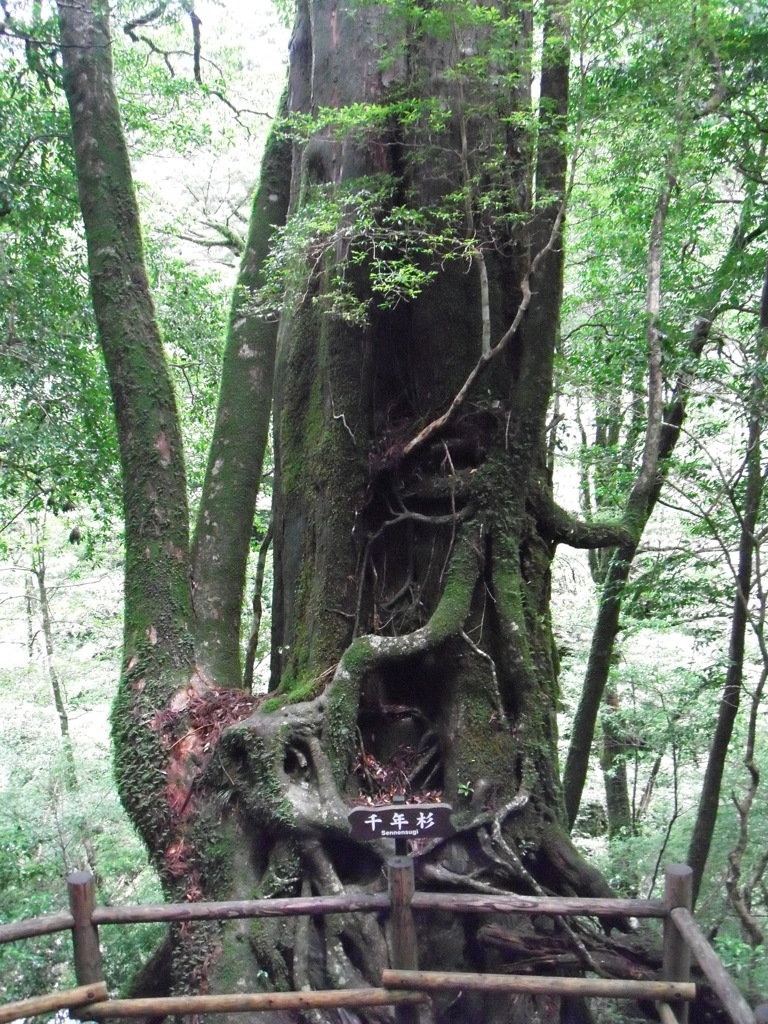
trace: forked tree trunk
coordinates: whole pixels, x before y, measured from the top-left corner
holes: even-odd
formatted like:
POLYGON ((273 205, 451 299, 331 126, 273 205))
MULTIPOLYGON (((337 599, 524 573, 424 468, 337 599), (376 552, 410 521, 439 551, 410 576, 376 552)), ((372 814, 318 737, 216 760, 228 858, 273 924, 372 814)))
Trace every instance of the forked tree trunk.
MULTIPOLYGON (((561 295, 568 51, 564 3, 545 2, 540 113, 530 116, 531 45, 536 36, 529 5, 500 5, 503 46, 493 36, 493 20, 466 17, 469 7, 446 5, 432 24, 415 5, 349 5, 330 0, 300 0, 291 51, 288 111, 299 116, 357 104, 394 103, 385 116, 346 134, 325 128, 292 145, 291 209, 299 213, 315 186, 343 187, 387 174, 397 201, 428 212, 464 188, 463 230, 475 241, 469 266, 447 262, 415 301, 385 308, 372 301, 366 327, 328 317, 321 303, 354 238, 314 264, 287 300, 278 335, 274 420, 276 455, 272 694, 258 709, 237 689, 233 578, 240 586, 254 496, 252 465, 234 509, 222 481, 243 471, 247 453, 233 438, 215 441, 193 556, 187 543, 186 498, 175 412, 143 270, 138 223, 111 79, 107 24, 92 8, 59 0, 66 73, 97 320, 113 388, 121 442, 126 508, 126 654, 114 726, 120 792, 170 892, 188 898, 319 893, 381 887, 387 844, 353 841, 345 815, 361 789, 375 799, 376 777, 414 797, 439 791, 456 805, 457 838, 416 849, 418 885, 465 890, 607 894, 607 886, 568 840, 556 753, 556 660, 549 616, 550 563, 558 541, 589 547, 627 542, 627 531, 575 523, 553 503, 547 468, 546 426, 561 295), (471 77, 462 63, 487 53, 494 75, 471 77), (239 539, 224 551, 229 520, 237 515, 239 539), (489 181, 489 156, 503 169, 489 181)), ((386 935, 377 920, 336 917, 324 922, 183 926, 172 937, 168 984, 178 990, 272 987, 296 988, 376 982, 388 957, 386 935)), ((421 937, 422 966, 477 967, 498 963, 497 947, 484 944, 474 921, 434 916, 421 937)), ((223 375, 219 428, 234 430, 258 397, 252 387, 232 398, 244 364, 258 386, 268 376, 269 332, 252 335, 264 358, 237 348, 223 375)), ((437 1008, 437 1020, 559 1020, 558 1004, 463 997, 437 1008)), ((368 256, 349 270, 358 299, 371 300, 368 256)), ((283 160, 266 164, 260 195, 268 200, 283 183, 283 160)), ((260 462, 265 430, 258 428, 249 443, 260 462)), ((229 345, 240 345, 241 317, 234 314, 229 345)), ((146 986, 162 987, 149 970, 146 986)))
MULTIPOLYGON (((224 621, 228 593, 216 575, 226 571, 244 579, 244 569, 231 556, 236 549, 244 563, 256 497, 251 475, 239 490, 240 506, 216 511, 213 499, 229 499, 226 480, 242 467, 242 446, 227 443, 227 432, 243 431, 236 415, 227 415, 230 403, 227 387, 238 391, 242 404, 253 411, 269 373, 269 355, 255 351, 262 341, 269 347, 270 331, 247 331, 233 313, 217 428, 217 445, 203 500, 213 515, 204 519, 194 564, 211 590, 209 600, 192 602, 198 584, 192 573, 186 484, 178 413, 146 275, 137 205, 112 76, 110 27, 104 6, 63 0, 58 5, 64 69, 64 85, 71 117, 79 195, 87 243, 92 302, 111 388, 120 447, 126 545, 123 664, 112 721, 116 779, 122 802, 145 843, 170 898, 201 899, 251 891, 244 853, 237 868, 229 836, 243 834, 226 794, 226 779, 220 780, 221 796, 202 777, 215 758, 216 742, 224 725, 247 714, 251 705, 239 689, 238 657, 231 654, 232 623, 224 621), (210 521, 218 524, 219 556, 211 552, 211 537, 202 535, 210 521), (246 380, 231 370, 241 364, 246 380), (233 518, 245 519, 245 531, 233 518)), ((208 985, 208 968, 220 943, 217 928, 175 928, 168 953, 162 949, 140 978, 146 991, 198 991, 208 985)), ((264 181, 256 202, 250 241, 258 249, 281 205, 288 188, 274 178, 274 162, 266 159, 264 181)), ((259 267, 249 266, 247 250, 233 310, 251 318, 249 287, 259 267)), ((261 415, 262 433, 248 431, 255 466, 260 466, 267 433, 266 417, 261 415)), ((238 957, 229 957, 230 970, 240 971, 238 957)), ((238 942, 234 954, 248 950, 238 942)), ((256 966, 247 978, 255 984, 256 966)))

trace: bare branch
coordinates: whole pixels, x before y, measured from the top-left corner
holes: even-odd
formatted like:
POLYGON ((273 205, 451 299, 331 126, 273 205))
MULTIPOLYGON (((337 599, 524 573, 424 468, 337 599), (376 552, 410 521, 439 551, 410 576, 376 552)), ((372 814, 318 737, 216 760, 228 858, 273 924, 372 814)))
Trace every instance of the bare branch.
POLYGON ((135 42, 137 37, 134 34, 136 28, 140 27, 144 27, 154 22, 161 17, 169 5, 170 0, 166 0, 146 14, 142 16, 124 24, 123 31, 135 42))

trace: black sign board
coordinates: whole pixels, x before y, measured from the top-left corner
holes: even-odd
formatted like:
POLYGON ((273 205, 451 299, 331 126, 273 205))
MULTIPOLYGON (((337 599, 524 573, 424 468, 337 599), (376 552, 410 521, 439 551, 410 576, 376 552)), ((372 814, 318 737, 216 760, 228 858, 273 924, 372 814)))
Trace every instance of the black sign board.
POLYGON ((450 820, 452 809, 450 805, 441 803, 421 804, 396 803, 389 805, 375 805, 356 807, 348 813, 353 838, 361 840, 369 840, 382 838, 400 840, 438 837, 442 838, 452 836, 455 830, 450 820))

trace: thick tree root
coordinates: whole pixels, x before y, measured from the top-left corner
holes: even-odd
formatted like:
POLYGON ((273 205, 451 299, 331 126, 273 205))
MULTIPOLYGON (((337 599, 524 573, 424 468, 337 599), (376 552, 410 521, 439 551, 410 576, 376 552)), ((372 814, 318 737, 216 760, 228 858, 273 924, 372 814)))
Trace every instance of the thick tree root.
MULTIPOLYGON (((485 577, 486 548, 478 534, 457 537, 441 599, 426 624, 402 636, 360 635, 345 651, 323 693, 310 700, 280 705, 268 713, 259 710, 225 731, 220 744, 220 763, 265 850, 261 893, 318 895, 384 890, 386 883, 385 863, 393 853, 391 841, 376 839, 363 843, 351 839, 348 818, 355 763, 382 768, 381 757, 412 766, 401 779, 439 779, 458 791, 458 781, 473 771, 471 794, 454 813, 455 836, 417 842, 413 850, 418 888, 454 889, 496 895, 506 893, 612 895, 602 878, 582 859, 557 819, 557 799, 540 780, 534 745, 526 747, 517 726, 525 707, 509 698, 512 656, 479 639, 491 589, 485 577), (492 750, 475 769, 479 747, 472 747, 474 731, 492 750), (411 762, 407 760, 393 739, 411 737, 411 762), (439 700, 428 689, 441 684, 439 700), (430 677, 432 663, 442 666, 430 677)), ((252 948, 276 987, 353 987, 379 984, 382 970, 389 963, 385 922, 369 914, 299 920, 281 927, 265 921, 252 948)), ((499 923, 428 913, 419 925, 422 965, 439 969, 489 970, 510 956, 499 923)), ((435 1001, 437 1024, 461 1024, 471 1020, 560 1022, 557 1002, 472 997, 455 994, 435 1001)), ((603 962, 595 953, 592 932, 564 922, 556 930, 561 946, 547 970, 604 974, 603 962)), ((379 1023, 393 1018, 389 1011, 360 1011, 348 1019, 379 1023)), ((521 919, 523 935, 531 923, 521 919)))

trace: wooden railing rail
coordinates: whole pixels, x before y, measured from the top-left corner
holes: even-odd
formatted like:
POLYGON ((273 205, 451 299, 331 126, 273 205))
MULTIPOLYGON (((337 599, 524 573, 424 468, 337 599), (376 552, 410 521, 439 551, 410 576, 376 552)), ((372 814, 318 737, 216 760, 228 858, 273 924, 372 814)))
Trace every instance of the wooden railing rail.
POLYGON ((704 936, 690 911, 681 907, 671 910, 672 921, 701 968, 731 1018, 734 1024, 753 1024, 755 1016, 751 1008, 739 991, 715 951, 704 936))
POLYGON ((655 1007, 659 1017, 661 1024, 678 1024, 677 1019, 669 1004, 662 1002, 656 1002, 655 1007))
POLYGON ((342 1008, 356 1008, 393 1005, 399 1009, 423 1002, 425 998, 422 993, 410 991, 397 992, 381 988, 367 988, 354 990, 318 990, 303 992, 285 992, 207 996, 185 996, 138 999, 116 999, 95 1003, 87 1007, 88 1014, 96 1019, 122 1017, 156 1017, 174 1015, 193 1015, 209 1013, 227 1013, 342 1008))
POLYGON ((378 893, 251 900, 132 906, 105 906, 94 909, 93 920, 95 925, 161 922, 181 922, 197 920, 227 920, 282 916, 321 916, 340 913, 373 913, 387 911, 390 906, 388 893, 378 893))
MULTIPOLYGON (((322 916, 327 914, 360 912, 373 913, 390 910, 390 900, 387 893, 316 897, 124 906, 96 906, 91 921, 95 926, 149 923, 180 922, 196 920, 222 920, 299 915, 322 916)), ((554 916, 634 917, 664 919, 669 911, 663 900, 565 898, 553 897, 487 896, 464 894, 426 893, 414 892, 411 905, 414 910, 440 910, 459 913, 505 913, 554 916)), ((0 944, 71 930, 75 923, 70 912, 58 912, 0 926, 0 944)))
POLYGON ((662 1024, 688 1024, 688 1005, 696 996, 689 976, 692 953, 734 1024, 768 1024, 768 1003, 751 1010, 691 914, 691 869, 685 865, 670 865, 665 872, 665 900, 601 899, 415 893, 413 859, 398 855, 389 861, 389 891, 384 893, 281 899, 112 907, 95 907, 93 877, 78 871, 67 877, 71 910, 0 926, 0 944, 71 929, 73 939, 75 972, 78 988, 0 1007, 0 1022, 66 1007, 77 1008, 81 1019, 343 1007, 394 1005, 397 1024, 419 1024, 419 1005, 427 991, 456 988, 536 994, 593 996, 654 1001, 662 1024), (147 1000, 107 1000, 97 928, 104 925, 330 914, 389 912, 390 916, 393 969, 383 971, 381 988, 302 992, 170 997, 147 1000), (458 913, 508 913, 532 915, 660 918, 664 923, 663 979, 658 981, 448 973, 419 971, 413 911, 436 910, 458 913))
POLYGON ((683 983, 660 981, 638 981, 621 979, 526 976, 499 974, 477 974, 453 972, 415 971, 387 969, 382 972, 382 983, 388 988, 422 991, 433 991, 445 989, 479 990, 499 992, 522 993, 533 995, 576 996, 647 1000, 695 1000, 696 986, 692 983, 683 983))
MULTIPOLYGON (((193 921, 198 920, 224 920, 280 916, 323 916, 327 914, 360 912, 373 913, 390 910, 390 900, 387 893, 316 897, 124 906, 98 906, 93 909, 92 922, 95 926, 193 921)), ((501 913, 555 916, 629 917, 665 919, 669 911, 663 900, 566 898, 552 897, 485 896, 466 894, 426 893, 414 892, 411 905, 414 910, 438 910, 460 913, 501 913)), ((59 912, 0 926, 0 944, 71 930, 75 921, 71 913, 59 912)))
POLYGON ((58 933, 64 931, 71 930, 74 924, 74 919, 70 912, 60 912, 55 914, 44 915, 0 926, 0 945, 11 942, 58 933))
POLYGON ((0 1024, 41 1014, 49 1014, 58 1010, 66 1008, 74 1009, 107 998, 107 987, 104 981, 94 984, 81 986, 77 988, 39 996, 6 1004, 0 1007, 0 1024))

